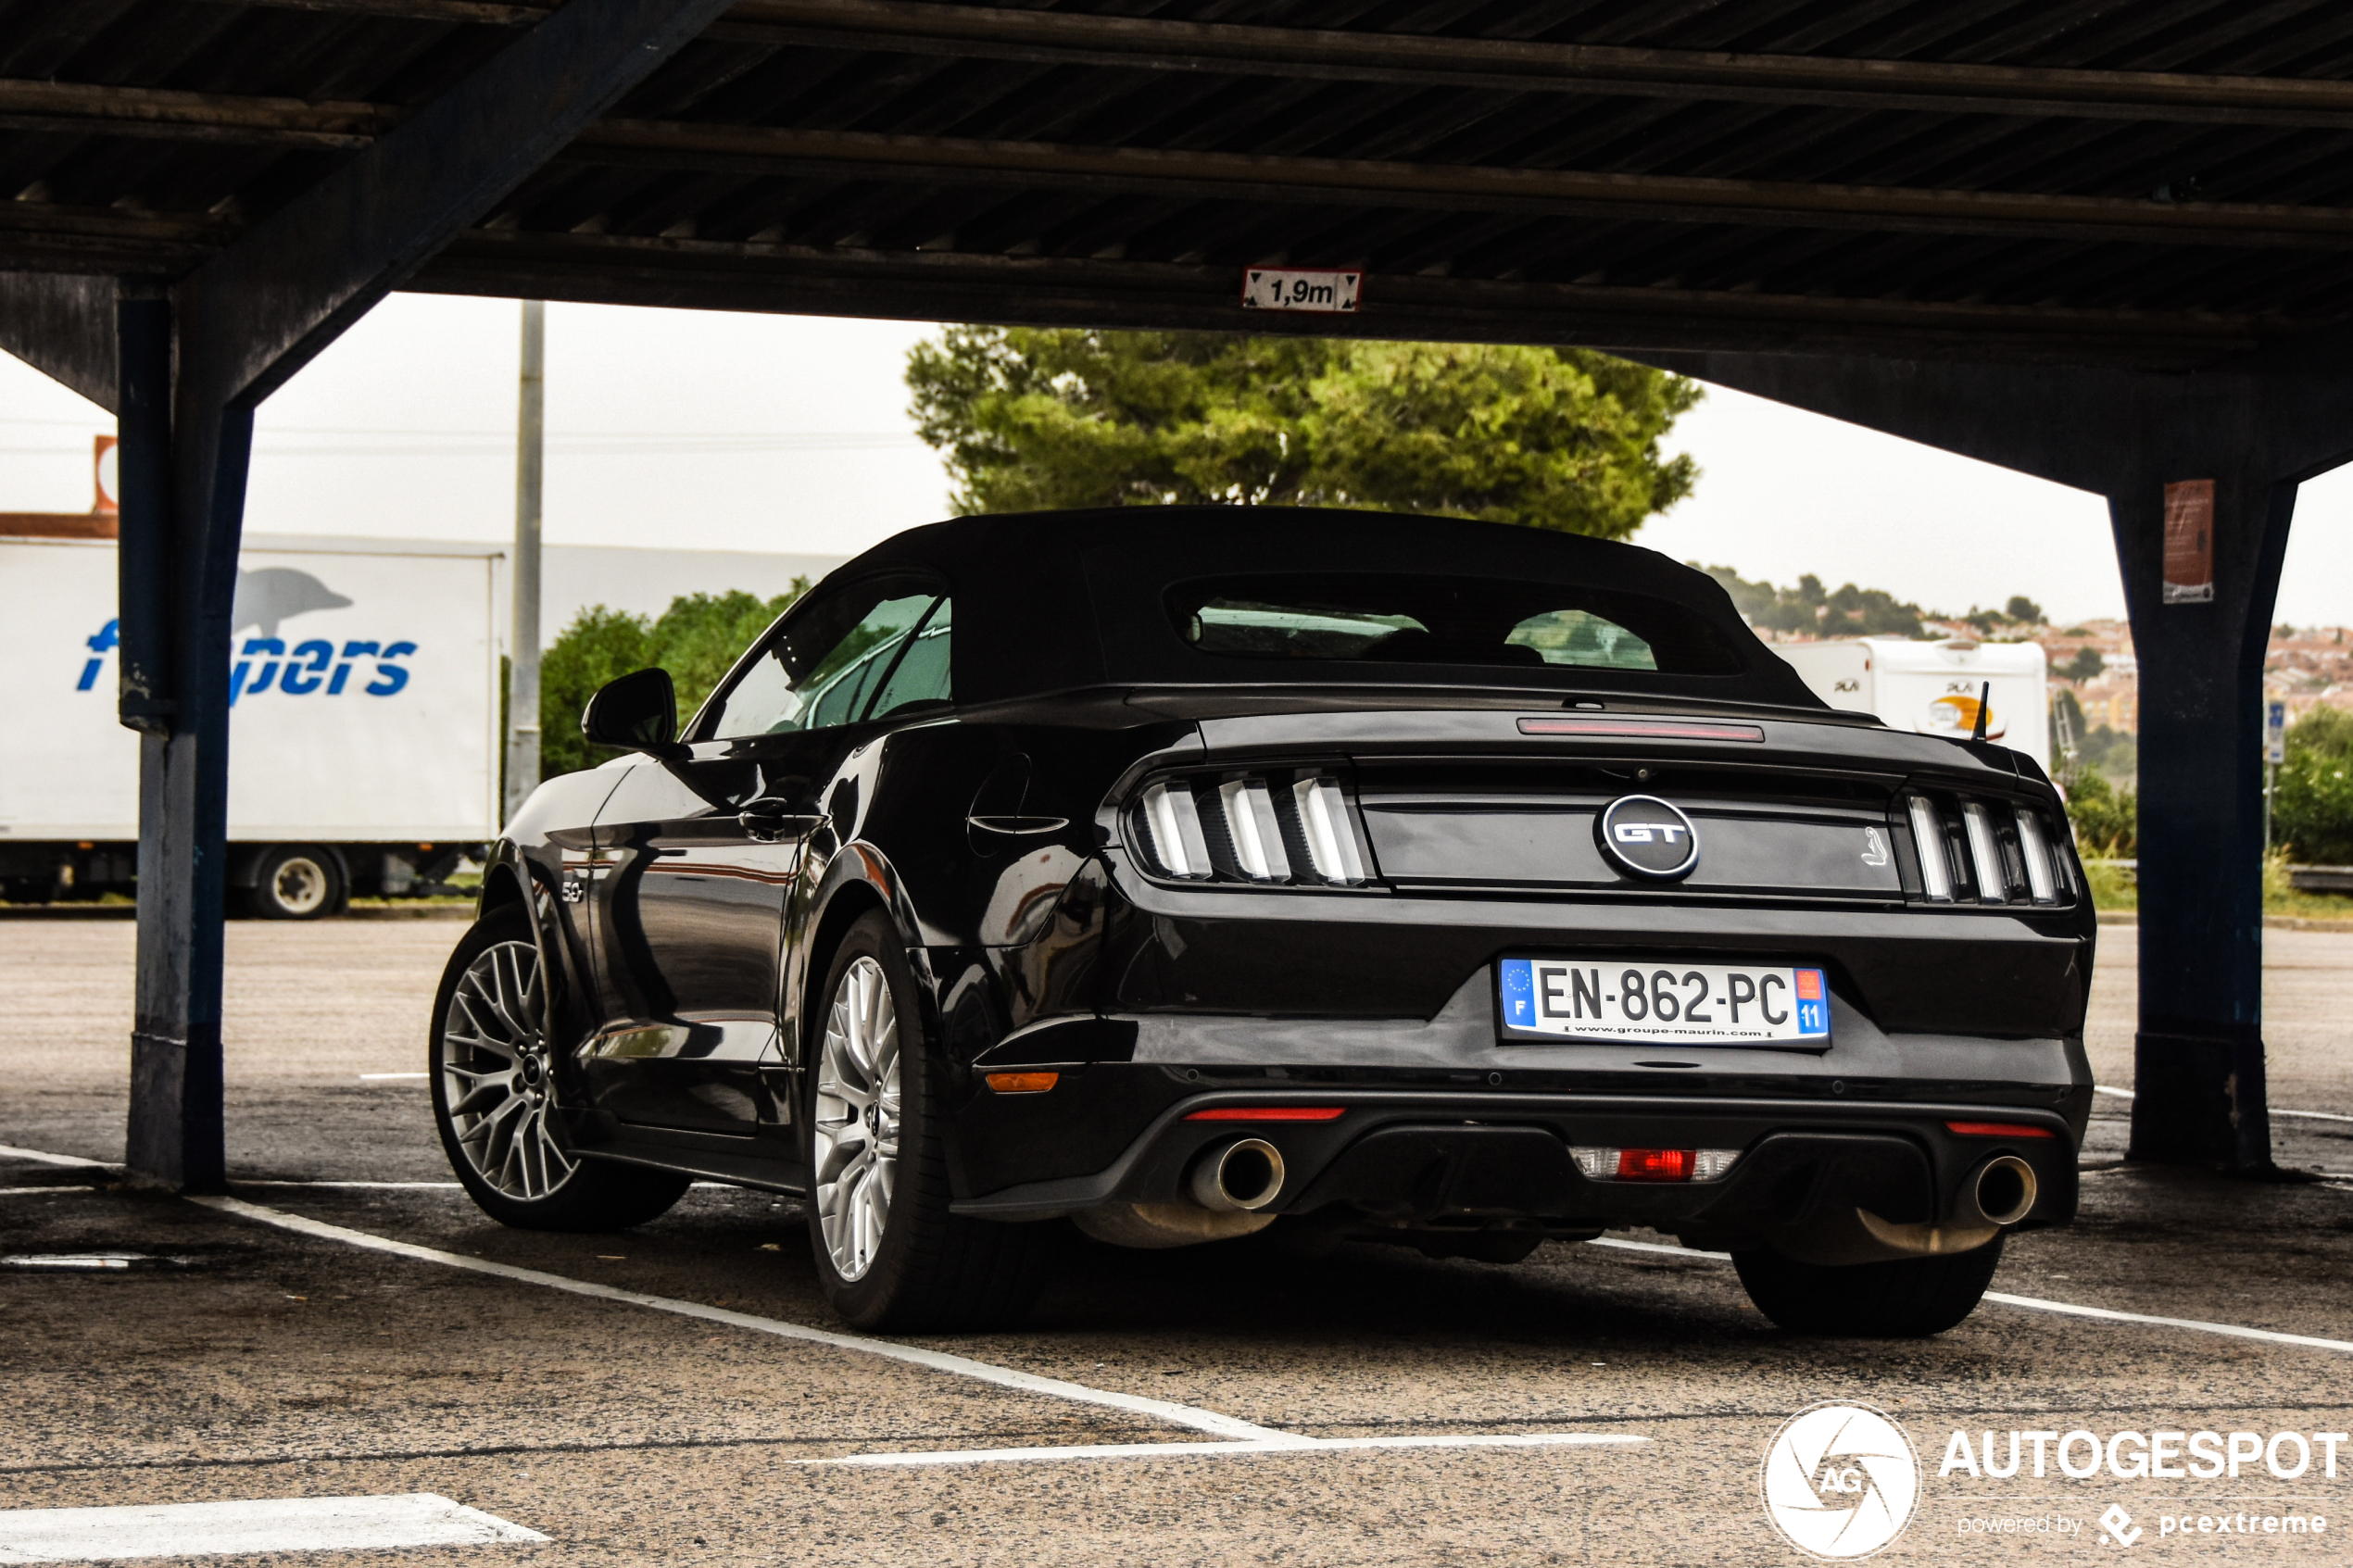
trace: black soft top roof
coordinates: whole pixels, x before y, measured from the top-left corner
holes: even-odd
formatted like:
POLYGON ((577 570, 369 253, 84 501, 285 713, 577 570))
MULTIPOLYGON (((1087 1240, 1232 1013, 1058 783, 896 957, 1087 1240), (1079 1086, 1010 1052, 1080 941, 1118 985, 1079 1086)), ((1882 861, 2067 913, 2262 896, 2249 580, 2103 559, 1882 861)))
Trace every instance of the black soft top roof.
POLYGON ((1189 686, 1491 684, 1501 689, 1655 695, 1819 709, 1823 706, 1790 668, 1754 636, 1715 580, 1648 548, 1543 530, 1452 519, 1302 508, 1170 507, 1114 508, 969 517, 912 529, 887 539, 828 575, 834 584, 884 571, 923 569, 945 578, 955 596, 954 685, 961 702, 979 702, 1100 685, 1189 686), (1737 673, 1683 674, 1576 667, 1495 667, 1330 660, 1252 659, 1203 653, 1182 640, 1164 606, 1168 588, 1188 580, 1264 572, 1487 576, 1645 596, 1675 603, 1706 621, 1737 654, 1737 673))

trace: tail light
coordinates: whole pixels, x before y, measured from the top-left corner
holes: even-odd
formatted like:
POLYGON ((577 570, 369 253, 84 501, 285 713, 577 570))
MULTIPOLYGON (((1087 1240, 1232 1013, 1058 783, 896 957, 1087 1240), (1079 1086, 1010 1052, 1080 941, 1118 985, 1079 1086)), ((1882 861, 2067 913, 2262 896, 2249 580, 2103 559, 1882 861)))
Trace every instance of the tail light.
POLYGON ((1903 815, 1917 858, 1919 897, 1931 903, 2057 905, 2071 900, 2076 891, 2064 835, 2055 835, 2038 809, 1988 798, 1913 794, 1904 797, 1903 815))
POLYGON ((1137 841, 1155 874, 1181 880, 1273 885, 1357 886, 1369 882, 1369 859, 1352 803, 1338 777, 1310 768, 1169 777, 1152 782, 1139 796, 1130 815, 1137 841))

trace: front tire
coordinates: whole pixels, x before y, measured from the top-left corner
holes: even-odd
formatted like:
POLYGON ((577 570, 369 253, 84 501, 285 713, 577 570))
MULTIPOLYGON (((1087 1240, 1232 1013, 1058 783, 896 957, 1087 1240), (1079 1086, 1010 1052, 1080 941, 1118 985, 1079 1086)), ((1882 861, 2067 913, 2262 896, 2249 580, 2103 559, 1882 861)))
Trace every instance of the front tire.
POLYGON ((944 1144, 944 1070, 929 1046, 905 948, 888 918, 879 910, 863 915, 849 931, 829 967, 813 1024, 809 1103, 810 1232, 819 1282, 836 1311, 860 1328, 900 1332, 967 1330, 1017 1322, 1035 1297, 1040 1282, 1045 1226, 991 1223, 952 1215, 944 1144))
POLYGON ((686 1175, 580 1158, 572 1151, 563 1129, 547 1027, 547 990, 528 915, 519 905, 493 912, 470 928, 449 960, 435 1001, 429 1062, 434 1112, 445 1151, 460 1183, 482 1210, 510 1227, 554 1231, 606 1231, 644 1223, 670 1209, 691 1185, 686 1175))
POLYGON ((1796 1334, 1862 1337, 1919 1338, 1944 1332, 1966 1319, 1979 1304, 2001 1259, 2004 1237, 1999 1234, 1990 1244, 1958 1254, 1841 1266, 1801 1263, 1767 1250, 1741 1251, 1732 1256, 1739 1276, 1755 1304, 1778 1326, 1796 1334))

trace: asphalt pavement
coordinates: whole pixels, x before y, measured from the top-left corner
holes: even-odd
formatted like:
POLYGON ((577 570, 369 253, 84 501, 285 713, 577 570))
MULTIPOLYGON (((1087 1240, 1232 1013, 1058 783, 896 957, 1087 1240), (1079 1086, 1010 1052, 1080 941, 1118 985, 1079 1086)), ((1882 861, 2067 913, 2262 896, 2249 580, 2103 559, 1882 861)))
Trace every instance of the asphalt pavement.
MULTIPOLYGON (((817 1296, 798 1207, 763 1194, 700 1186, 661 1221, 627 1234, 562 1237, 501 1230, 448 1185, 419 1077, 429 996, 458 924, 435 921, 232 926, 227 1024, 232 1207, 124 1192, 95 1164, 120 1158, 132 935, 127 923, 8 920, 0 929, 0 1558, 30 1511, 434 1494, 508 1525, 508 1540, 219 1558, 233 1562, 887 1563, 1781 1563, 1806 1561, 1768 1524, 1759 1466, 1786 1420, 1818 1401, 1861 1401, 1887 1413, 1918 1452, 1919 1501, 1884 1559, 1947 1562, 2108 1558, 2328 1563, 2353 1561, 2353 1444, 2321 1440, 2353 1429, 2353 1079, 2346 1045, 2353 935, 2270 932, 2267 1018, 2274 1104, 2321 1114, 2280 1120, 2282 1162, 2345 1177, 2264 1185, 2122 1164, 2122 1097, 2102 1096, 2078 1226, 2014 1239, 1985 1306, 1956 1331, 1921 1343, 1787 1336, 1749 1307, 1727 1262, 1637 1232, 1503 1267, 1367 1246, 1311 1259, 1265 1236, 1210 1248, 1132 1254, 1063 1236, 1048 1293, 1021 1332, 885 1343, 845 1334, 817 1296), (2147 1436, 2244 1433, 2269 1451, 2216 1478, 2131 1476, 2147 1436), (1978 1461, 1984 1434, 2055 1433, 2045 1474, 1973 1478, 1952 1452, 1959 1430, 1978 1461), (2082 1430, 2117 1460, 2079 1479, 2085 1447, 2057 1448, 2082 1430)), ((2130 1092, 2132 930, 2105 927, 2091 1041, 2101 1083, 2130 1092)))

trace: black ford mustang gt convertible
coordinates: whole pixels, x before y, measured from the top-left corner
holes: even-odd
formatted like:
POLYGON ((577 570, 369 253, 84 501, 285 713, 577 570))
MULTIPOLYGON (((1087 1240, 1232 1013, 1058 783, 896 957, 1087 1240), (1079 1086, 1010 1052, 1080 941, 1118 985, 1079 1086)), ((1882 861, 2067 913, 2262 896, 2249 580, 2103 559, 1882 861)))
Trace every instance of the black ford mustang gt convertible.
POLYGON ((818 1276, 840 1313, 869 1328, 958 1327, 1017 1314, 1036 1286, 1052 1220, 1126 1247, 1176 1248, 1284 1226, 1311 1247, 1366 1238, 1500 1263, 1614 1227, 1647 1227, 1731 1254, 1753 1298, 1778 1323, 1805 1331, 1920 1335, 1958 1323, 1984 1292, 2007 1231, 2070 1220, 2091 1084, 2081 1035, 2096 926, 2057 794, 2031 759, 1994 745, 1905 734, 1819 703, 1705 576, 1638 547, 1502 525, 1319 510, 1170 508, 965 519, 903 533, 837 570, 765 633, 682 728, 664 671, 623 676, 591 702, 583 727, 623 756, 541 785, 498 844, 434 1009, 432 1094, 447 1155, 477 1203, 512 1225, 601 1230, 653 1218, 698 1177, 804 1196, 818 1276))

